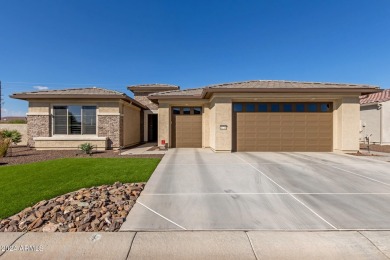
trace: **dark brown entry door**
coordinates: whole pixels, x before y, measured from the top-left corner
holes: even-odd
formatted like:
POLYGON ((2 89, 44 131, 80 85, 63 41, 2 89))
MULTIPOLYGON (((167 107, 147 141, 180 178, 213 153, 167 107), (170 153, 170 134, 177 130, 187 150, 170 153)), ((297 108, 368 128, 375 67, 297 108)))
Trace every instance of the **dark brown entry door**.
POLYGON ((173 125, 172 134, 172 147, 181 148, 202 148, 202 109, 199 107, 176 107, 172 109, 172 121, 173 125))
POLYGON ((155 142, 157 141, 158 131, 158 115, 156 114, 149 114, 148 117, 148 141, 151 142, 155 142))

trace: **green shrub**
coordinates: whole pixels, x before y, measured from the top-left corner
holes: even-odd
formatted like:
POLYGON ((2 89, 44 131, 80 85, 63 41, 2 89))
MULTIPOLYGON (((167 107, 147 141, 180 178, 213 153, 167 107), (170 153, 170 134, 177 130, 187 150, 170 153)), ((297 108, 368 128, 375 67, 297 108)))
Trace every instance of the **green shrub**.
POLYGON ((93 146, 91 143, 85 143, 81 144, 79 148, 84 152, 87 154, 90 154, 91 156, 91 151, 92 151, 94 147, 93 146))
POLYGON ((6 156, 8 149, 11 143, 12 142, 10 138, 3 138, 1 135, 0 138, 0 158, 4 157, 5 156, 6 156))
POLYGON ((17 144, 21 142, 22 135, 19 131, 15 130, 3 130, 0 132, 2 137, 3 138, 7 138, 11 139, 11 143, 17 144))

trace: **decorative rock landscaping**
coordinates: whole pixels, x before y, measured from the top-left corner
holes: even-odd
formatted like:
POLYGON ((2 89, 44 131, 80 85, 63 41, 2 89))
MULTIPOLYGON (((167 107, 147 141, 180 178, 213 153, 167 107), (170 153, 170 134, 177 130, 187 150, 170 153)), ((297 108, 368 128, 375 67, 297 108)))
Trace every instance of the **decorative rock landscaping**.
POLYGON ((6 219, 0 220, 0 232, 23 232, 27 231, 40 232, 73 232, 88 231, 92 232, 101 231, 118 231, 125 219, 144 187, 146 183, 136 183, 124 184, 117 182, 113 185, 105 185, 86 189, 86 188, 54 198, 48 201, 44 200, 31 207, 25 209, 19 213, 6 219))

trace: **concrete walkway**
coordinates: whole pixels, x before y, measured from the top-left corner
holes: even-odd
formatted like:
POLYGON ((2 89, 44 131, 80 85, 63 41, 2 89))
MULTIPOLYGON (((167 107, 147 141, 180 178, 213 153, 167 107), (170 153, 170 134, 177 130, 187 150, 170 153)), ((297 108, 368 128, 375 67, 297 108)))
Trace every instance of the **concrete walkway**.
POLYGON ((136 259, 283 259, 390 259, 390 231, 346 231, 312 232, 228 231, 203 231, 194 232, 185 231, 181 232, 129 232, 105 233, 0 233, 0 259, 136 259))
POLYGON ((164 154, 167 152, 162 150, 159 150, 147 151, 157 145, 157 143, 146 143, 141 145, 140 145, 130 149, 126 149, 126 150, 121 152, 121 155, 141 155, 154 154, 152 155, 159 154, 164 154))

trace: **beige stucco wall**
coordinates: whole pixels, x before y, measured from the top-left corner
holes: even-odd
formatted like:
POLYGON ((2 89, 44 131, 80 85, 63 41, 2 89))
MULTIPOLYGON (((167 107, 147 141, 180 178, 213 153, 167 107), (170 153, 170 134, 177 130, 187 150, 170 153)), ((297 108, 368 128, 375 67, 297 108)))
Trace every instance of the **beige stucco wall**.
POLYGON ((341 141, 342 131, 342 115, 341 111, 342 99, 341 97, 333 102, 333 149, 336 150, 341 150, 342 145, 341 141))
POLYGON ((0 130, 4 129, 9 130, 16 130, 20 132, 22 136, 21 142, 16 145, 19 145, 23 146, 27 145, 27 139, 28 141, 27 132, 27 124, 0 124, 0 130))
POLYGON ((334 94, 323 94, 319 93, 315 94, 305 93, 294 94, 286 93, 244 93, 224 94, 215 94, 208 100, 197 101, 198 103, 193 102, 172 100, 160 103, 159 116, 159 144, 163 138, 169 143, 171 122, 170 115, 170 107, 183 105, 197 105, 203 101, 203 139, 202 143, 203 147, 209 147, 217 152, 231 151, 233 138, 232 133, 233 124, 232 119, 232 102, 244 102, 248 101, 257 102, 286 102, 284 101, 295 102, 299 101, 306 102, 333 102, 334 111, 333 114, 333 149, 344 151, 355 151, 359 149, 359 129, 360 115, 359 94, 346 94, 342 93, 334 94), (227 130, 220 130, 220 125, 227 125, 227 130))
POLYGON ((100 99, 87 99, 83 100, 77 99, 61 99, 57 100, 53 100, 31 101, 29 102, 28 115, 46 115, 51 113, 52 106, 59 105, 98 105, 98 113, 103 114, 108 114, 119 113, 119 100, 115 101, 103 101, 100 99))
POLYGON ((340 105, 337 110, 338 123, 337 126, 337 132, 333 134, 337 136, 337 145, 333 150, 350 151, 355 151, 359 150, 360 124, 360 110, 359 97, 357 96, 355 97, 343 97, 340 105))
POLYGON ((30 115, 46 115, 50 114, 50 102, 29 102, 28 113, 30 115))
POLYGON ((209 105, 209 145, 210 148, 215 149, 215 145, 216 141, 215 142, 216 130, 216 107, 215 100, 211 100, 210 104, 209 105))
POLYGON ((381 124, 382 134, 381 132, 382 140, 382 144, 385 145, 390 145, 390 101, 387 101, 382 103, 381 115, 382 121, 381 119, 381 124))
POLYGON ((360 110, 361 124, 361 136, 360 134, 361 141, 364 141, 364 137, 367 135, 371 135, 370 138, 370 142, 372 143, 374 142, 383 145, 390 145, 390 101, 385 101, 387 102, 375 103, 361 106, 360 110), (365 125, 365 127, 362 126, 365 125))
POLYGON ((96 147, 95 150, 105 150, 107 147, 107 139, 103 137, 104 138, 98 137, 74 136, 72 137, 38 137, 34 138, 35 146, 36 150, 79 150, 79 146, 84 143, 90 143, 96 147))
POLYGON ((215 151, 219 152, 232 151, 232 99, 229 97, 217 97, 212 100, 212 105, 213 115, 212 117, 213 123, 210 124, 210 132, 215 136, 211 138, 214 141, 210 143, 210 147, 215 151), (220 127, 222 125, 227 125, 227 130, 221 130, 220 127))
POLYGON ((360 107, 360 118, 361 128, 360 141, 364 142, 366 136, 370 136, 370 143, 375 142, 380 143, 381 141, 381 111, 382 110, 378 109, 378 105, 375 103, 376 104, 365 105, 360 107))
MULTIPOLYGON (((143 141, 146 142, 148 141, 149 127, 149 121, 148 123, 149 117, 147 117, 151 114, 154 114, 154 112, 150 110, 144 110, 143 115, 143 141)), ((157 110, 156 113, 158 112, 157 110)))
POLYGON ((170 114, 170 105, 167 103, 161 103, 159 104, 158 115, 158 145, 162 145, 162 140, 166 140, 165 141, 169 146, 170 144, 170 127, 171 123, 170 114))
POLYGON ((99 110, 98 113, 101 114, 112 114, 120 113, 120 109, 119 102, 97 102, 99 110))
POLYGON ((141 110, 138 108, 132 105, 126 104, 128 103, 123 103, 122 105, 123 127, 123 142, 122 146, 129 146, 137 144, 141 142, 141 138, 140 119, 141 110))
POLYGON ((210 111, 209 104, 205 104, 203 105, 202 122, 202 147, 205 148, 210 147, 210 111))

